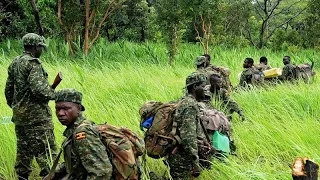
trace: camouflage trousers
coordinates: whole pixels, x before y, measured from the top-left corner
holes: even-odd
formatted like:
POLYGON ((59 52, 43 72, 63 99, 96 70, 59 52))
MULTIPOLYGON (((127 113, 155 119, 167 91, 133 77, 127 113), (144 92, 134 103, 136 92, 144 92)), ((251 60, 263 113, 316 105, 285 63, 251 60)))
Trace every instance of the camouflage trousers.
POLYGON ((48 174, 50 169, 49 165, 50 159, 55 160, 57 154, 56 153, 57 149, 53 130, 53 126, 50 122, 49 124, 43 124, 36 126, 15 126, 16 137, 17 141, 17 151, 15 167, 16 172, 19 176, 24 177, 28 177, 31 171, 33 158, 35 157, 38 164, 41 169, 40 176, 44 176, 48 174), (50 128, 43 129, 43 127, 48 127, 52 127, 50 128))
POLYGON ((185 180, 190 179, 192 178, 191 173, 191 171, 193 167, 193 161, 189 154, 187 154, 183 152, 179 152, 173 155, 171 153, 167 159, 167 162, 170 168, 170 173, 171 177, 175 180, 185 180))

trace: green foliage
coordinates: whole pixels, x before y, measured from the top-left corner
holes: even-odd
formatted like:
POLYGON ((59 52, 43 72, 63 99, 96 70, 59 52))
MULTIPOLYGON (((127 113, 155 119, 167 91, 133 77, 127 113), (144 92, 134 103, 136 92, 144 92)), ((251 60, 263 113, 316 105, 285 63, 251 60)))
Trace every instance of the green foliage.
MULTIPOLYGON (((176 100, 182 96, 185 82, 185 77, 194 71, 194 58, 203 51, 200 46, 189 44, 181 44, 180 51, 173 66, 168 66, 165 44, 147 42, 143 44, 120 41, 113 43, 107 43, 105 39, 97 42, 88 57, 78 56, 72 58, 67 54, 68 47, 64 42, 48 38, 49 42, 48 51, 40 58, 49 74, 49 81, 53 82, 56 72, 62 71, 64 78, 57 90, 64 88, 75 88, 83 93, 83 103, 86 108, 85 116, 97 123, 107 122, 117 126, 126 126, 143 136, 143 133, 139 129, 139 108, 146 100, 157 100, 165 102, 176 100)), ((320 88, 319 78, 316 78, 313 84, 307 85, 303 83, 294 84, 283 84, 263 90, 256 89, 249 92, 243 91, 231 93, 231 97, 238 102, 248 120, 242 123, 235 113, 232 123, 232 136, 237 147, 237 156, 230 156, 223 162, 213 159, 213 170, 203 171, 199 179, 268 179, 292 179, 289 165, 298 156, 307 156, 319 163, 320 159, 319 148, 319 111, 320 101, 318 93, 320 88)), ((266 49, 257 51, 253 48, 235 49, 226 49, 216 46, 212 55, 212 62, 216 65, 228 66, 231 70, 231 80, 234 85, 238 84, 237 74, 243 70, 241 66, 244 58, 250 56, 256 60, 263 55, 267 56, 272 67, 282 67, 282 58, 284 54, 291 56, 294 63, 303 63, 312 54, 312 50, 289 53, 285 51, 275 53, 266 49)), ((14 167, 16 144, 13 124, 0 124, 0 174, 4 175, 6 179, 16 179, 14 167)), ((0 44, 0 72, 6 72, 11 60, 22 52, 22 46, 20 42, 12 40, 0 44)), ((161 176, 167 169, 161 160, 147 159, 147 170, 154 171, 161 176)), ((64 138, 62 134, 65 128, 58 121, 54 114, 53 116, 56 138, 59 146, 64 138)), ((0 116, 11 116, 11 110, 6 104, 3 94, 0 98, 0 116)), ((31 179, 38 179, 39 168, 35 165, 31 179)), ((5 82, 7 75, 0 77, 1 82, 5 82)), ((54 113, 54 103, 50 101, 50 106, 54 113)), ((318 62, 319 54, 315 55, 316 65, 318 62)), ((5 83, 0 83, 0 89, 4 89, 5 83)), ((317 73, 320 68, 316 66, 317 73)))

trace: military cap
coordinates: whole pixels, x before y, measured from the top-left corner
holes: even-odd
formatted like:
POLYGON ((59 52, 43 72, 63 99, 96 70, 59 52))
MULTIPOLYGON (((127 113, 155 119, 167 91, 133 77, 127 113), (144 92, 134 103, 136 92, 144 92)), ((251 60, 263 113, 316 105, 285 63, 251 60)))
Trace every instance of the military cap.
POLYGON ((25 35, 22 38, 23 44, 26 45, 37 45, 45 47, 47 47, 47 46, 44 41, 44 38, 41 36, 37 34, 33 33, 29 33, 25 35))
POLYGON ((65 88, 67 89, 63 89, 55 93, 55 102, 72 102, 78 104, 80 104, 82 108, 82 109, 80 110, 85 111, 85 107, 81 104, 82 102, 82 93, 74 89, 70 88, 65 88))
POLYGON ((200 65, 206 62, 206 57, 204 56, 199 56, 197 57, 196 58, 195 65, 200 65))
POLYGON ((193 73, 189 75, 186 79, 186 87, 188 87, 190 85, 198 83, 205 82, 207 81, 207 79, 206 75, 205 75, 201 73, 193 73))

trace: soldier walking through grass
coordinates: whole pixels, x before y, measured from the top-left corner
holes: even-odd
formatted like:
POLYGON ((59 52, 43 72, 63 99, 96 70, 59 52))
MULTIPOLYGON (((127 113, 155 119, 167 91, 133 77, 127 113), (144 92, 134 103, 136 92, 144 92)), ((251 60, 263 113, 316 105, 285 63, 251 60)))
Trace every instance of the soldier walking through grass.
POLYGON ((46 176, 49 172, 48 162, 52 156, 53 160, 56 154, 56 148, 54 134, 54 129, 52 121, 52 114, 48 104, 49 100, 54 100, 54 91, 48 83, 48 74, 43 68, 39 59, 43 50, 46 46, 43 37, 33 33, 27 33, 22 39, 24 46, 24 53, 13 60, 8 69, 8 77, 6 82, 5 93, 6 100, 13 112, 12 122, 14 122, 17 141, 17 153, 15 167, 16 172, 20 179, 28 179, 31 172, 32 161, 35 156, 37 162, 41 169, 40 176, 46 176))

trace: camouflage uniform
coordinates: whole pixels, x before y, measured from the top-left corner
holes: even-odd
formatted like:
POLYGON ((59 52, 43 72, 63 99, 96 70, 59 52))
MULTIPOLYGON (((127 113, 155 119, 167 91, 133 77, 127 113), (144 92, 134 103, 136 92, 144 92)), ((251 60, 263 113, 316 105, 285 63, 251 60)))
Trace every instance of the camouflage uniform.
POLYGON ((248 68, 241 73, 240 81, 239 86, 246 87, 250 84, 252 84, 252 76, 254 71, 255 71, 254 67, 249 67, 251 68, 248 68))
MULTIPOLYGON (((168 165, 170 166, 170 174, 173 179, 188 179, 191 175, 191 170, 195 169, 200 171, 201 169, 199 163, 198 149, 197 138, 205 139, 203 131, 200 124, 200 119, 199 110, 196 99, 191 95, 186 95, 180 99, 178 103, 178 106, 173 117, 175 122, 177 122, 177 128, 179 132, 179 136, 181 139, 181 143, 176 154, 170 153, 167 158, 168 165)), ((203 79, 190 80, 193 81, 198 81, 191 83, 203 82, 207 81, 204 75, 202 75, 203 79)), ((187 78, 187 86, 189 84, 188 79, 191 76, 197 76, 198 73, 194 73, 187 78)))
POLYGON ((254 66, 257 70, 262 71, 267 70, 272 68, 270 66, 263 63, 261 63, 259 64, 254 65, 254 66))
POLYGON ((227 89, 230 93, 232 87, 231 82, 229 77, 230 75, 230 70, 227 68, 214 66, 212 65, 211 64, 206 67, 202 66, 200 66, 206 62, 206 60, 204 56, 199 56, 196 58, 195 65, 197 65, 197 72, 202 73, 207 75, 207 84, 210 84, 209 80, 209 76, 212 74, 218 74, 222 79, 222 87, 227 89))
MULTIPOLYGON (((34 57, 30 52, 24 52, 24 54, 15 58, 10 65, 8 69, 8 77, 6 82, 5 93, 7 104, 13 109, 13 116, 12 120, 15 124, 15 129, 17 141, 17 154, 15 168, 18 175, 26 179, 31 171, 33 157, 35 157, 41 169, 40 175, 45 176, 49 171, 48 163, 49 152, 50 150, 54 157, 56 154, 56 148, 53 127, 51 110, 48 105, 49 100, 54 100, 54 91, 48 83, 48 74, 43 68, 39 59, 34 57)), ((43 38, 33 33, 29 33, 22 38, 24 45, 39 45, 44 46, 43 38)))
MULTIPOLYGON (((230 98, 228 91, 226 89, 222 88, 217 92, 216 93, 212 93, 210 90, 211 86, 209 85, 208 84, 205 88, 206 97, 208 94, 213 101, 214 98, 215 102, 221 102, 226 109, 227 109, 229 114, 228 115, 229 120, 233 112, 235 112, 237 113, 241 116, 243 116, 243 114, 241 109, 237 103, 237 102, 230 98)), ((212 107, 211 101, 209 101, 209 108, 210 106, 212 107)), ((208 106, 208 103, 205 104, 208 106)))
POLYGON ((296 73, 297 75, 296 70, 296 66, 292 64, 287 64, 283 67, 282 74, 279 78, 281 80, 287 80, 291 81, 297 79, 296 76, 297 76, 296 73))
MULTIPOLYGON (((87 120, 80 114, 73 124, 67 127, 63 134, 66 138, 63 143, 64 161, 64 165, 59 167, 64 167, 68 175, 68 180, 86 180, 104 180, 111 179, 113 170, 112 165, 109 159, 107 151, 105 146, 101 140, 98 130, 94 126, 94 122, 87 120)), ((82 95, 81 93, 73 89, 64 89, 57 92, 56 95, 56 102, 71 102, 79 104, 81 103, 82 95)), ((59 172, 64 171, 60 169, 56 170, 59 172)), ((83 110, 85 108, 81 105, 83 110)))

